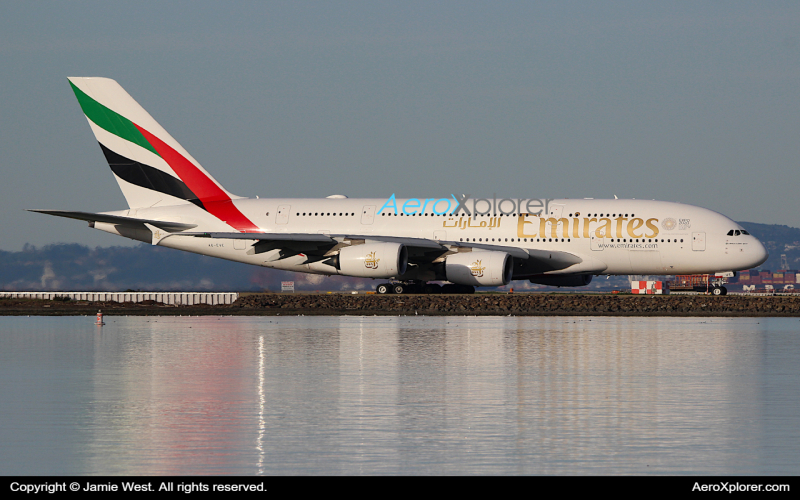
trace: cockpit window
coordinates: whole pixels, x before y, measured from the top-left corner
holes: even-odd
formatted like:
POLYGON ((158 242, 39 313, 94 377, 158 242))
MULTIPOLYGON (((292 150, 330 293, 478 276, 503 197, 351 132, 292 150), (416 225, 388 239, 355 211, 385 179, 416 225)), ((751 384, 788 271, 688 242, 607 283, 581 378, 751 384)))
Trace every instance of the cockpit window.
POLYGON ((742 231, 741 229, 741 234, 746 235, 750 235, 750 233, 743 229, 742 231))
POLYGON ((734 233, 735 236, 739 236, 741 234, 740 231, 741 230, 735 230, 734 233))
POLYGON ((733 236, 734 234, 734 230, 730 230, 727 234, 729 236, 733 236))

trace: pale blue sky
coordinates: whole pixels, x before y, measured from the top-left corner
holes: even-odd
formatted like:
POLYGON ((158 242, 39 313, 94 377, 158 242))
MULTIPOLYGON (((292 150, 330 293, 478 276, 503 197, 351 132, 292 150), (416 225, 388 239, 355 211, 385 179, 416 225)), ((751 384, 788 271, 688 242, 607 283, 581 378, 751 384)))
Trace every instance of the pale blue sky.
POLYGON ((452 193, 512 197, 655 198, 709 207, 739 220, 800 226, 800 3, 796 2, 398 2, 138 2, 4 2, 0 7, 0 63, 3 77, 0 98, 0 219, 3 250, 19 250, 24 243, 80 242, 92 246, 125 244, 127 240, 88 229, 84 223, 24 212, 26 208, 102 211, 127 207, 67 83, 66 76, 105 76, 118 80, 187 150, 231 192, 244 196, 323 196, 339 193, 355 197, 439 197, 452 193))

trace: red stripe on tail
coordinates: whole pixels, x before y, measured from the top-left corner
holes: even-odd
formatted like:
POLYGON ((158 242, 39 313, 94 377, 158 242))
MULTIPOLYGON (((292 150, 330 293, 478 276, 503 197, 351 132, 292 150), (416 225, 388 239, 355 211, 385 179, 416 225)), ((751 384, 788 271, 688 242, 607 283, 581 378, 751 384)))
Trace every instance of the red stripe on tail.
POLYGON ((240 232, 261 232, 261 230, 239 211, 230 198, 219 186, 191 162, 178 152, 155 136, 138 125, 134 123, 136 127, 179 177, 200 200, 207 211, 240 232))

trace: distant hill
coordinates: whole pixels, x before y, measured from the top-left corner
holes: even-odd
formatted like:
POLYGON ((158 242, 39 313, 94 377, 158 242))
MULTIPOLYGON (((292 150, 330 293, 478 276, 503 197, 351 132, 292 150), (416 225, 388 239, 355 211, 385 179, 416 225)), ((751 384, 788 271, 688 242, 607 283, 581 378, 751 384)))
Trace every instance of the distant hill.
POLYGON ((44 290, 76 291, 89 290, 120 291, 129 290, 152 291, 243 291, 280 290, 282 280, 295 281, 296 290, 332 290, 373 288, 372 280, 334 276, 328 277, 274 270, 145 244, 132 247, 98 247, 93 249, 79 244, 54 244, 39 248, 26 244, 21 252, 0 252, 0 288, 4 290, 44 290))
MULTIPOLYGON (((281 271, 233 262, 145 244, 132 247, 102 247, 92 248, 76 244, 54 244, 39 248, 26 244, 21 252, 0 251, 0 290, 51 290, 70 291, 93 290, 121 291, 126 290, 157 291, 259 291, 263 290, 280 291, 280 281, 295 281, 296 290, 373 290, 378 281, 335 276, 327 277, 281 271)), ((800 269, 800 229, 787 226, 740 222, 742 226, 762 241, 770 252, 770 257, 760 269, 781 270, 781 254, 785 254, 790 269, 800 269)), ((588 289, 626 288, 627 277, 595 278, 588 289)), ((527 282, 516 282, 512 284, 519 290, 531 289, 546 290, 551 288, 534 285, 527 282)))
POLYGON ((784 225, 776 225, 746 222, 737 222, 753 235, 757 237, 765 246, 770 254, 768 259, 759 269, 775 271, 784 268, 781 264, 781 254, 785 254, 789 269, 796 269, 800 268, 800 229, 784 225))

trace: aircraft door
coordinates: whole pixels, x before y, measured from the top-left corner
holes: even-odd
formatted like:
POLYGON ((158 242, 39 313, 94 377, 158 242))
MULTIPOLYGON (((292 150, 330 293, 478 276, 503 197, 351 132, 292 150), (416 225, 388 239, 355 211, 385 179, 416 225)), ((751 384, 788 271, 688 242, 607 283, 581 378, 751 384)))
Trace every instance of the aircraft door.
POLYGON ((592 251, 604 251, 605 245, 606 236, 603 232, 598 236, 596 229, 597 229, 596 222, 587 222, 590 235, 590 247, 592 251))
POLYGON ((706 248, 706 232, 696 232, 692 234, 692 251, 704 251, 706 248))
POLYGON ((551 204, 549 208, 549 218, 554 218, 558 220, 556 227, 553 227, 551 222, 546 222, 546 229, 545 234, 549 236, 550 235, 562 235, 566 234, 565 228, 563 221, 560 220, 562 217, 564 205, 558 204, 551 204))
POLYGON ((375 210, 376 206, 364 206, 362 209, 361 223, 367 225, 373 224, 374 220, 375 210))
POLYGON ((283 225, 288 224, 290 209, 290 205, 279 205, 278 208, 276 218, 276 224, 283 225))

